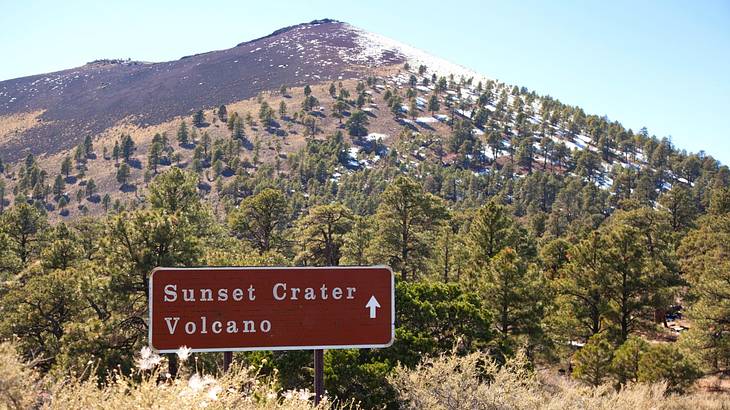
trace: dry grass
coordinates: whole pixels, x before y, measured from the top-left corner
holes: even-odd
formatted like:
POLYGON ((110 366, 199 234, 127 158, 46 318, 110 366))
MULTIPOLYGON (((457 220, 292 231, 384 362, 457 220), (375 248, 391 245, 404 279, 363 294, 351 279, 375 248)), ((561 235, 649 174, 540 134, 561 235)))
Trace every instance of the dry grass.
POLYGON ((42 122, 39 118, 46 110, 38 110, 38 111, 0 116, 0 144, 3 144, 16 138, 19 138, 23 132, 36 126, 42 122))
POLYGON ((667 395, 664 384, 635 384, 618 391, 609 386, 594 388, 581 385, 568 379, 563 379, 549 383, 530 370, 526 358, 520 354, 502 367, 497 366, 486 354, 476 353, 463 357, 447 356, 426 360, 414 370, 399 367, 389 379, 396 389, 404 407, 414 409, 585 409, 627 410, 632 409, 730 409, 730 395, 701 393, 680 396, 667 395))
POLYGON ((24 409, 31 408, 54 409, 165 409, 176 410, 200 408, 211 409, 324 409, 334 408, 326 398, 316 408, 312 403, 309 391, 278 391, 276 379, 261 377, 256 368, 234 363, 229 372, 219 377, 199 373, 185 365, 186 354, 179 354, 182 364, 178 378, 172 378, 166 373, 167 365, 165 359, 144 348, 138 360, 138 369, 133 375, 124 375, 118 372, 111 374, 104 383, 99 384, 96 379, 87 376, 95 373, 92 363, 82 374, 72 374, 61 380, 41 379, 39 375, 31 369, 31 365, 20 360, 12 343, 0 343, 0 408, 24 409))
MULTIPOLYGON (((335 407, 326 399, 317 407, 313 407, 310 391, 279 391, 275 378, 263 378, 255 367, 234 364, 229 372, 219 377, 199 373, 185 363, 189 354, 182 350, 177 354, 182 364, 177 378, 171 378, 167 372, 166 360, 144 348, 138 358, 137 369, 131 376, 115 372, 102 384, 87 376, 95 372, 92 364, 81 374, 72 374, 60 380, 40 377, 32 368, 32 364, 20 360, 12 343, 0 343, 0 408, 87 409, 168 409, 175 410, 199 408, 215 409, 327 409, 335 407)), ((730 394, 695 393, 680 396, 667 394, 663 384, 635 384, 616 392, 611 386, 588 387, 567 379, 545 378, 532 371, 525 356, 520 353, 504 366, 497 366, 486 354, 475 353, 462 357, 448 355, 426 360, 414 370, 399 366, 388 380, 396 390, 403 408, 418 409, 601 409, 611 410, 636 409, 730 409, 730 394)))

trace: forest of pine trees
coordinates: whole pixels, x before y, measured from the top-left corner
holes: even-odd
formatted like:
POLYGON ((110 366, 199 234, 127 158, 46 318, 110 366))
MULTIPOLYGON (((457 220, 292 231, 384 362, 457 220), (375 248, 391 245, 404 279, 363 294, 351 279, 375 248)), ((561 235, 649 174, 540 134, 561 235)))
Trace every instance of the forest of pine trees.
MULTIPOLYGON (((427 75, 425 67, 408 79, 410 96, 389 87, 382 95, 391 106, 379 113, 404 119, 403 106, 416 113, 416 84, 436 84, 422 111, 448 113, 450 134, 444 138, 407 130, 391 145, 367 141, 369 116, 361 109, 379 81, 370 77, 353 92, 332 83, 328 95, 315 96, 308 85, 299 112, 295 102, 272 106, 262 100, 256 117, 262 128, 254 133, 254 116, 220 107, 210 121, 225 121, 230 137, 213 139, 204 128, 206 114, 198 110, 190 126, 179 122, 174 145, 165 133, 157 133, 146 150, 146 188, 129 201, 114 200, 84 173, 87 161, 104 160, 116 167, 115 180, 122 191, 139 182, 130 176, 139 167, 136 143, 126 134, 115 142, 110 158, 94 159, 94 146, 89 138, 51 174, 31 155, 2 174, 14 173, 13 203, 6 203, 6 185, 0 185, 0 273, 2 277, 0 336, 16 338, 25 359, 39 358, 38 371, 57 375, 95 363, 99 378, 112 369, 131 370, 137 351, 147 343, 147 278, 155 266, 248 265, 390 265, 397 274, 396 342, 390 349, 327 351, 326 389, 337 397, 355 398, 367 406, 395 405, 395 390, 386 380, 396 366, 415 367, 422 359, 458 350, 461 354, 484 352, 501 364, 523 350, 533 365, 558 367, 588 385, 611 384, 618 388, 632 383, 664 381, 672 392, 686 392, 698 377, 730 370, 730 171, 709 156, 678 151, 669 141, 626 130, 621 125, 517 88, 479 83, 475 106, 451 98, 469 87, 464 80, 427 75), (276 148, 275 162, 260 162, 261 135, 295 124, 305 129, 305 146, 285 156, 276 148), (72 203, 103 208, 96 217, 84 216, 52 223, 49 214, 72 203), (571 150, 549 137, 588 134, 599 150, 571 150), (318 127, 320 99, 327 99, 340 128, 327 134, 318 127), (352 164, 352 146, 380 159, 373 167, 352 164), (667 327, 667 316, 687 318, 690 329, 678 333, 667 327), (526 121, 538 102, 544 123, 526 121), (605 168, 606 159, 641 165, 605 168), (79 180, 85 184, 77 197, 67 190, 79 180), (181 161, 179 151, 189 150, 190 161, 181 161), (473 117, 455 116, 456 109, 471 112, 473 117), (414 163, 412 152, 428 153, 414 163), (496 108, 479 112, 479 102, 496 108)), ((309 352, 237 353, 237 360, 258 365, 268 374, 277 373, 284 388, 308 387, 309 352)), ((197 367, 213 371, 221 360, 216 354, 197 354, 197 367)))

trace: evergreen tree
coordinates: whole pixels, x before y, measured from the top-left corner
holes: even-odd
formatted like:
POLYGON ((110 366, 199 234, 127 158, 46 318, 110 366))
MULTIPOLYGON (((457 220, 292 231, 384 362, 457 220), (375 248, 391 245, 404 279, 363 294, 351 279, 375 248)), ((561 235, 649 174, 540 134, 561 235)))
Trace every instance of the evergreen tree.
POLYGON ((122 163, 117 170, 116 176, 117 182, 119 182, 122 186, 126 186, 128 182, 130 175, 130 167, 126 163, 122 163))
POLYGON ((539 333, 539 324, 542 314, 542 305, 539 294, 540 282, 533 271, 531 271, 512 248, 507 247, 497 253, 488 267, 483 270, 482 291, 493 318, 495 327, 502 341, 503 349, 508 349, 516 341, 511 338, 518 335, 528 335, 535 338, 539 333))
POLYGON ((261 103, 259 113, 259 119, 263 126, 267 128, 272 126, 274 117, 274 113, 272 108, 270 107, 268 103, 264 101, 261 103))
POLYGON ((58 199, 64 192, 65 188, 65 184, 64 180, 61 175, 57 175, 57 176, 54 181, 53 190, 53 194, 56 199, 58 199))
POLYGON ((87 182, 86 189, 86 196, 87 198, 91 198, 95 195, 96 189, 96 184, 93 178, 87 182))
POLYGON ((111 198, 109 194, 107 192, 102 199, 102 204, 104 208, 105 212, 108 212, 111 201, 111 198))
POLYGON ((232 139, 233 138, 237 140, 242 141, 245 139, 244 126, 243 120, 240 118, 236 118, 234 126, 234 130, 232 135, 232 139))
POLYGON ((121 153, 118 141, 115 141, 115 143, 112 152, 112 156, 114 159, 117 164, 121 153))
POLYGON ((691 361, 682 354, 676 346, 668 344, 660 344, 652 345, 641 357, 639 362, 638 377, 638 381, 648 383, 666 382, 668 393, 682 393, 688 389, 701 374, 691 361))
POLYGON ((189 142, 189 135, 187 126, 185 121, 182 121, 177 131, 177 140, 181 146, 187 145, 189 142))
POLYGON ((5 234, 9 238, 12 250, 24 266, 27 263, 34 257, 38 255, 44 240, 44 234, 48 226, 46 215, 35 207, 24 203, 18 203, 0 216, 0 231, 5 234))
POLYGON ((132 136, 127 135, 123 135, 122 138, 120 153, 125 162, 129 162, 136 148, 134 142, 131 137, 132 136))
POLYGON ((72 161, 70 156, 66 156, 62 162, 61 167, 61 173, 65 175, 66 178, 68 178, 70 174, 72 167, 72 161))
POLYGON ((93 152, 93 145, 92 141, 91 136, 87 135, 84 140, 83 144, 84 150, 84 156, 88 158, 93 152))
POLYGON ((676 232, 686 230, 693 227, 694 219, 699 212, 688 188, 680 183, 675 183, 671 189, 659 197, 659 202, 671 215, 671 221, 672 229, 676 232))
POLYGON ((237 209, 229 214, 228 221, 229 228, 239 237, 246 240, 261 254, 282 246, 281 235, 286 219, 287 202, 285 197, 279 190, 268 188, 243 200, 237 209))
POLYGON ((527 237, 527 232, 522 228, 516 225, 509 216, 505 207, 499 205, 491 201, 477 210, 468 232, 466 240, 470 261, 475 270, 479 270, 481 266, 488 264, 491 259, 504 248, 510 247, 517 251, 519 256, 526 258, 534 258, 536 251, 534 245, 527 237))
POLYGON ((613 358, 613 348, 604 333, 593 335, 587 342, 573 357, 574 365, 572 376, 588 384, 596 387, 601 385, 607 380, 610 375, 611 365, 613 358))
POLYGON ((316 266, 335 266, 339 264, 342 253, 341 248, 343 244, 343 235, 350 230, 353 219, 351 211, 341 204, 332 204, 330 205, 321 205, 311 208, 308 213, 296 222, 296 234, 299 252, 295 260, 316 266))
POLYGON ((381 262, 385 262, 395 270, 401 273, 404 280, 415 279, 416 274, 423 271, 427 260, 431 254, 432 245, 429 235, 431 229, 446 218, 446 210, 440 199, 423 191, 422 187, 415 181, 407 177, 399 176, 388 187, 381 196, 381 201, 376 213, 377 229, 373 244, 373 252, 381 262))
POLYGON ((222 104, 221 104, 218 109, 217 113, 218 117, 221 122, 227 122, 228 118, 226 105, 222 104))
POLYGON ((205 122, 205 116, 203 111, 202 110, 198 110, 193 116, 193 124, 194 126, 199 128, 204 126, 205 122))
POLYGON ((631 336, 620 346, 615 350, 611 365, 611 370, 616 378, 619 385, 623 386, 629 383, 638 381, 639 365, 641 359, 644 354, 649 348, 649 344, 639 337, 631 336))
POLYGON ((683 240, 677 252, 680 258, 681 267, 689 286, 689 296, 694 302, 689 311, 689 316, 693 322, 689 335, 697 354, 710 369, 727 370, 730 366, 730 259, 726 255, 730 255, 730 212, 706 216, 698 221, 698 228, 691 230, 683 240))
POLYGON ((556 284, 561 297, 558 302, 565 304, 564 317, 558 318, 566 321, 567 339, 574 341, 573 337, 581 337, 585 340, 605 330, 605 318, 609 311, 608 285, 609 279, 606 266, 607 262, 605 239, 598 233, 594 232, 576 245, 568 253, 568 262, 560 272, 560 276, 556 284))
POLYGON ((5 183, 1 178, 0 180, 0 214, 4 213, 5 207, 5 193, 6 187, 5 183))
POLYGON ((374 234, 373 224, 370 218, 359 216, 353 216, 353 221, 352 228, 342 236, 341 256, 341 262, 346 265, 364 266, 369 264, 370 257, 368 249, 373 238, 374 234))
POLYGON ((148 168, 152 170, 157 175, 158 165, 160 163, 162 148, 161 144, 159 142, 155 142, 151 144, 148 153, 148 168))
POLYGON ((369 124, 369 120, 366 113, 359 110, 352 113, 346 122, 345 125, 347 128, 350 135, 359 137, 366 136, 368 132, 367 128, 366 128, 369 124))
POLYGON ((428 104, 428 109, 431 113, 432 115, 439 110, 439 102, 438 98, 436 94, 432 94, 430 98, 428 104))

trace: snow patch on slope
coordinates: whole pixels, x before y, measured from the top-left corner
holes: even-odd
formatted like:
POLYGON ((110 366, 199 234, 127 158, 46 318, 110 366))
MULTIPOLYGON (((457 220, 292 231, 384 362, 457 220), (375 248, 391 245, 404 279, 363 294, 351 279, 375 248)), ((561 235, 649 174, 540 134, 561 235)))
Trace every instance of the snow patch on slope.
POLYGON ((355 42, 360 49, 356 55, 343 55, 343 57, 351 62, 375 66, 383 63, 385 55, 389 52, 404 58, 414 70, 420 65, 425 65, 430 72, 446 76, 452 73, 457 79, 462 76, 466 79, 473 78, 475 83, 479 81, 486 82, 489 78, 465 67, 432 55, 424 51, 381 35, 363 30, 348 24, 343 24, 344 28, 348 29, 355 34, 355 42))

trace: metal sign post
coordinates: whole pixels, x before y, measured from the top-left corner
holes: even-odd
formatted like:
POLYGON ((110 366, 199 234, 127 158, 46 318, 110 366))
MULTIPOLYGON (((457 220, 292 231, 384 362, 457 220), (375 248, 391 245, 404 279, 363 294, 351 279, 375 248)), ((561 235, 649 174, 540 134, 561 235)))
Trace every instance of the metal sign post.
POLYGON ((224 372, 228 372, 229 369, 232 362, 233 352, 231 351, 227 351, 223 353, 223 368, 224 372))
POLYGON ((314 402, 315 406, 319 404, 324 394, 324 364, 323 355, 324 351, 321 349, 316 349, 313 354, 314 364, 314 402))

